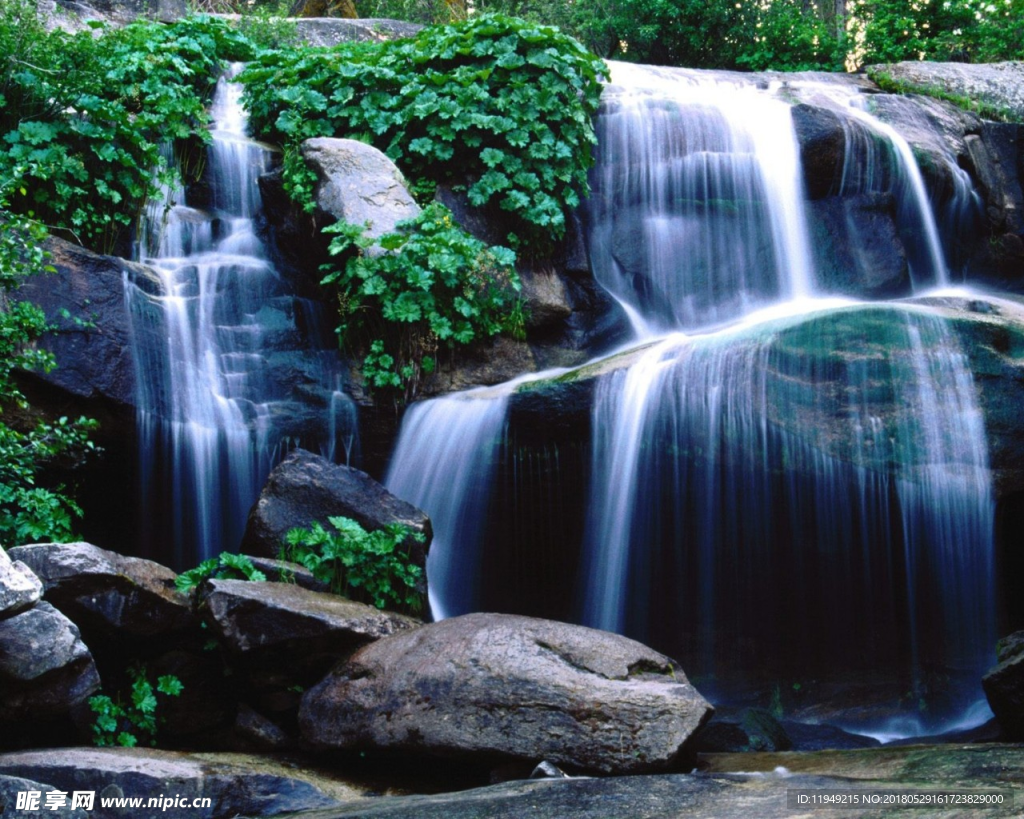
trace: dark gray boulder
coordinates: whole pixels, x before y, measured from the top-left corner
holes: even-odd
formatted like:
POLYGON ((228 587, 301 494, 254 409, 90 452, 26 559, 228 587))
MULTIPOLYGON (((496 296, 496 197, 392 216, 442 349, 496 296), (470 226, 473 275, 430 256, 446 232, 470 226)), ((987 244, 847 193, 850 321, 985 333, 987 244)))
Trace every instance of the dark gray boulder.
POLYGON ((10 735, 12 724, 45 722, 66 716, 100 688, 100 680, 92 657, 74 623, 46 602, 40 602, 28 610, 0 621, 0 715, 0 735, 9 734, 6 738, 0 737, 0 747, 17 738, 10 735))
POLYGON ((628 638, 583 627, 511 615, 471 613, 377 641, 356 653, 303 697, 299 724, 305 740, 320 748, 375 749, 432 755, 548 761, 577 770, 625 773, 669 767, 712 710, 670 659, 628 638))
POLYGON ((1018 631, 1001 640, 997 649, 998 664, 983 677, 982 684, 990 706, 998 721, 1006 738, 1013 740, 1024 740, 1024 631, 1018 631))
POLYGON ((385 611, 329 593, 309 590, 290 583, 231 580, 210 580, 199 591, 200 611, 212 631, 229 651, 238 654, 287 651, 307 661, 319 651, 337 656, 374 640, 418 626, 419 622, 403 615, 385 611))
POLYGON ((842 177, 846 146, 846 135, 842 121, 836 113, 823 108, 802 103, 792 107, 792 118, 800 148, 801 160, 808 197, 815 199, 837 193, 842 177))
POLYGON ((5 550, 0 547, 0 619, 6 618, 35 604, 40 599, 42 592, 42 583, 24 563, 12 561, 5 550))
POLYGON ((273 816, 297 811, 328 808, 362 795, 356 788, 325 787, 311 775, 304 775, 284 765, 240 755, 195 755, 137 748, 67 748, 0 754, 0 768, 6 775, 46 782, 64 791, 86 790, 96 792, 95 808, 88 815, 97 819, 111 819, 128 815, 124 808, 101 808, 100 797, 142 798, 144 806, 131 810, 132 819, 153 819, 157 817, 192 816, 198 819, 227 819, 238 816, 273 816), (166 810, 161 802, 147 808, 148 800, 176 796, 187 801, 188 808, 177 807, 166 810), (192 807, 192 799, 209 798, 209 807, 192 807))
POLYGON ((379 529, 389 524, 401 524, 426 537, 426 543, 413 545, 412 561, 422 566, 432 533, 430 522, 426 514, 393 495, 364 472, 334 463, 304 450, 296 450, 288 455, 270 474, 258 500, 250 511, 240 550, 254 555, 276 557, 288 531, 296 527, 307 528, 316 520, 327 526, 328 517, 341 516, 352 518, 367 530, 379 529))
POLYGON ((39 806, 46 809, 46 815, 60 819, 88 819, 89 813, 80 807, 71 808, 71 795, 69 795, 68 804, 60 806, 54 809, 46 808, 45 797, 46 793, 57 789, 52 785, 21 778, 4 775, 0 774, 0 816, 16 816, 19 794, 39 793, 39 806))
POLYGON ((108 636, 142 638, 172 634, 196 625, 188 599, 175 589, 176 572, 152 561, 122 555, 80 542, 32 544, 11 549, 10 556, 25 563, 43 582, 45 599, 58 608, 82 628, 108 636))

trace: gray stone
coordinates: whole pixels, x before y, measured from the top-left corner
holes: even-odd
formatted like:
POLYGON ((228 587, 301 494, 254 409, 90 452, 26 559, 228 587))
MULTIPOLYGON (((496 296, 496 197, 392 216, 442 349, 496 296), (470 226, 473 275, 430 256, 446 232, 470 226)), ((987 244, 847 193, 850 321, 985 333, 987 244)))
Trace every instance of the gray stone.
POLYGON ((296 26, 299 39, 311 46, 332 46, 348 42, 381 42, 415 36, 423 27, 418 24, 396 20, 372 18, 354 19, 326 18, 298 18, 292 21, 296 26))
POLYGON ((893 64, 870 66, 867 70, 869 76, 883 74, 900 83, 907 88, 925 94, 937 91, 989 105, 1002 110, 1017 121, 1024 121, 1024 62, 1011 62, 980 64, 909 61, 893 64))
POLYGON ((998 664, 988 671, 981 682, 991 708, 1006 738, 1014 740, 1024 740, 1024 630, 1012 634, 1000 641, 997 654, 998 664))
POLYGON ((97 792, 95 807, 88 815, 97 819, 112 819, 125 816, 125 808, 101 808, 99 795, 142 798, 144 806, 153 798, 178 796, 188 801, 189 807, 164 810, 159 802, 156 807, 132 809, 132 819, 150 819, 191 816, 200 819, 227 819, 238 816, 270 816, 304 810, 322 809, 361 797, 361 791, 350 787, 325 787, 312 776, 299 773, 292 767, 242 755, 212 754, 197 755, 133 748, 69 748, 0 754, 0 767, 7 775, 47 782, 64 791, 85 790, 97 792), (191 807, 192 800, 200 797, 211 799, 210 807, 191 807))
MULTIPOLYGON (((375 238, 394 231, 397 223, 414 218, 421 211, 408 191, 404 178, 393 162, 378 149, 356 140, 329 138, 317 138, 304 141, 301 153, 318 180, 315 196, 317 205, 321 210, 335 219, 357 225, 367 225, 366 235, 375 238)), ((375 246, 370 252, 384 252, 375 246)))
POLYGON ((713 710, 669 659, 628 638, 578 626, 511 615, 471 613, 377 641, 356 653, 304 696, 299 716, 303 737, 318 748, 369 748, 434 755, 546 760, 578 770, 624 773, 663 768, 675 761, 685 743, 713 710))
POLYGON ((568 291, 565 283, 555 270, 524 270, 520 275, 522 286, 522 296, 525 302, 526 314, 526 326, 528 330, 541 330, 562 324, 572 315, 573 309, 568 291))
POLYGON ((803 103, 792 107, 792 117, 800 149, 806 187, 810 198, 815 199, 837 193, 842 177, 846 146, 846 138, 843 123, 835 112, 803 103))
POLYGON ((422 378, 418 397, 427 397, 484 386, 500 384, 524 374, 537 371, 538 367, 532 351, 527 343, 504 336, 498 336, 469 350, 462 351, 457 359, 451 360, 446 356, 440 356, 435 372, 422 378))
POLYGON ((45 810, 45 815, 62 819, 88 819, 89 813, 80 807, 76 808, 71 808, 71 798, 69 794, 68 804, 53 809, 45 808, 45 793, 57 790, 53 785, 0 774, 0 816, 16 816, 19 793, 38 792, 40 808, 45 810))
POLYGON ((0 621, 0 701, 4 706, 0 711, 0 724, 37 720, 43 721, 65 716, 99 688, 100 680, 91 655, 74 623, 46 602, 40 602, 29 610, 0 621))
POLYGON ((290 744, 290 740, 287 734, 271 720, 263 716, 243 703, 239 705, 234 727, 236 733, 247 745, 251 745, 260 750, 272 751, 287 748, 290 744))
POLYGON ((378 529, 390 524, 401 524, 426 537, 423 545, 414 544, 411 557, 414 563, 422 566, 432 533, 429 518, 414 506, 396 497, 365 473, 350 467, 332 464, 324 458, 303 450, 296 450, 288 455, 270 474, 258 500, 250 511, 241 547, 242 551, 256 555, 276 557, 288 531, 294 528, 307 528, 315 521, 327 525, 328 517, 341 516, 352 518, 367 530, 378 529))
POLYGON ((0 619, 13 615, 33 605, 42 597, 42 583, 26 565, 19 561, 13 563, 4 549, 0 548, 0 619))
POLYGON ((385 611, 332 594, 313 591, 288 583, 233 580, 211 580, 201 586, 199 594, 200 608, 211 629, 230 651, 240 654, 270 650, 291 650, 298 656, 307 657, 319 650, 338 654, 388 635, 417 626, 419 622, 405 616, 385 611))
POLYGON ((33 544, 10 549, 11 557, 24 561, 43 582, 45 599, 52 603, 83 628, 97 630, 106 635, 149 637, 177 632, 195 624, 188 599, 175 589, 176 572, 152 561, 122 555, 82 542, 33 544))

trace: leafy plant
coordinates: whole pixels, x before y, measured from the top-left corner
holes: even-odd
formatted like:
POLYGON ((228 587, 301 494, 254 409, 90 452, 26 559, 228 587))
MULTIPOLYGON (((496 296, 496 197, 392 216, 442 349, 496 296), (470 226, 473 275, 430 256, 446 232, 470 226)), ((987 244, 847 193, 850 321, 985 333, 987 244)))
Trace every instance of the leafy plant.
POLYGON ((317 521, 309 529, 296 528, 287 533, 286 542, 280 553, 281 559, 301 564, 311 571, 318 580, 328 583, 333 592, 377 607, 417 613, 423 609, 423 595, 420 589, 424 570, 410 561, 411 544, 423 542, 424 536, 396 523, 369 533, 354 520, 344 517, 329 517, 328 521, 335 531, 330 531, 317 521))
POLYGON ((35 218, 96 249, 110 252, 126 237, 146 199, 157 191, 154 171, 165 169, 159 148, 160 142, 207 138, 205 107, 223 60, 252 56, 250 42, 223 21, 199 15, 168 25, 140 21, 118 29, 80 32, 46 31, 35 16, 35 4, 24 0, 0 0, 0 51, 8 57, 0 64, 0 173, 10 176, 17 166, 24 183, 9 205, 14 211, 35 218))
POLYGON ((419 216, 400 225, 398 231, 375 240, 366 235, 362 227, 341 222, 324 229, 335 236, 329 248, 332 255, 348 254, 343 265, 325 265, 323 284, 336 287, 341 321, 338 329, 343 345, 354 346, 368 338, 362 372, 372 388, 403 391, 406 399, 413 397, 421 373, 433 371, 438 346, 466 345, 502 332, 522 334, 523 326, 519 279, 513 267, 515 256, 508 248, 486 246, 453 223, 449 209, 435 202, 423 210, 419 216))
POLYGON ((189 593, 204 581, 211 578, 224 579, 236 579, 254 581, 266 581, 266 575, 256 567, 248 556, 226 552, 222 552, 219 556, 202 561, 197 567, 179 574, 175 581, 176 588, 183 593, 189 593))
POLYGON ((260 55, 241 76, 252 128, 262 138, 284 145, 284 184, 296 200, 311 208, 310 177, 297 154, 302 141, 310 137, 343 136, 365 140, 387 153, 422 193, 440 181, 464 188, 471 205, 494 204, 513 215, 517 229, 533 237, 559 237, 565 230, 564 209, 575 207, 586 190, 595 139, 591 119, 598 106, 604 64, 574 40, 554 29, 500 16, 480 15, 459 23, 425 29, 414 38, 382 43, 345 44, 334 48, 305 48, 260 55))
POLYGON ((97 716, 92 728, 94 744, 101 747, 117 745, 127 747, 135 747, 140 741, 155 747, 159 725, 164 721, 156 714, 159 704, 158 694, 167 697, 179 697, 184 687, 180 679, 172 675, 159 676, 155 687, 149 680, 145 667, 135 666, 128 669, 128 675, 131 681, 127 699, 120 694, 113 698, 106 695, 93 696, 88 701, 91 710, 97 716))
POLYGON ((82 512, 63 485, 47 486, 42 479, 43 468, 59 458, 76 458, 96 449, 87 434, 96 427, 96 422, 85 418, 74 420, 62 416, 55 422, 38 421, 31 425, 7 423, 12 415, 29 411, 28 403, 13 377, 17 369, 49 371, 56 365, 51 353, 33 346, 33 342, 50 328, 43 313, 36 305, 16 300, 14 293, 26 276, 55 270, 47 262, 48 255, 41 244, 46 232, 38 223, 6 210, 5 192, 10 188, 0 184, 0 414, 0 496, 0 546, 8 547, 28 542, 73 539, 72 522, 82 512))

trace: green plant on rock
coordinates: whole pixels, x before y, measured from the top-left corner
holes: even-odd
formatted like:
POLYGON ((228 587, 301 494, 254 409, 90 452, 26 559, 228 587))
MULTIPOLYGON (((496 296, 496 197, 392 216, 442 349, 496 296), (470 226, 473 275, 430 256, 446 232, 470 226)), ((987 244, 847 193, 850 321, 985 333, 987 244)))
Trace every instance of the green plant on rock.
POLYGON ((128 671, 130 686, 126 696, 119 694, 113 698, 106 695, 93 696, 88 701, 90 708, 96 717, 92 730, 94 744, 98 746, 115 746, 134 747, 141 742, 155 747, 158 729, 163 720, 158 716, 159 694, 163 697, 179 697, 184 687, 180 679, 172 675, 159 676, 155 686, 149 681, 145 666, 132 666, 128 671))
POLYGON ((325 266, 323 284, 336 288, 340 315, 339 336, 344 347, 364 350, 363 374, 371 388, 401 392, 406 400, 413 398, 421 374, 433 371, 437 349, 471 344, 503 332, 522 336, 523 321, 519 279, 513 267, 515 256, 509 248, 489 247, 454 224, 449 209, 434 202, 413 219, 400 224, 397 231, 375 240, 366 235, 362 227, 339 222, 324 231, 335 236, 329 248, 332 255, 345 257, 344 263, 325 266))
POLYGON ((251 57, 252 47, 244 37, 221 20, 197 15, 170 25, 139 21, 118 29, 80 32, 46 31, 35 15, 35 4, 26 0, 0 0, 0 94, 0 172, 9 176, 19 166, 23 184, 10 202, 10 209, 36 219, 97 250, 109 252, 123 243, 146 199, 158 191, 154 171, 166 171, 159 147, 164 141, 208 140, 206 104, 224 60, 251 57))
POLYGON ((595 138, 591 120, 597 109, 605 67, 599 59, 556 29, 496 15, 479 15, 459 23, 425 29, 414 38, 382 43, 347 44, 332 48, 304 48, 260 55, 241 75, 253 129, 262 138, 282 144, 285 150, 284 183, 297 202, 312 208, 309 173, 297 155, 302 141, 311 137, 340 136, 361 139, 385 151, 422 194, 441 181, 463 189, 474 206, 496 205, 511 214, 517 230, 533 238, 558 238, 565 230, 565 210, 575 207, 585 192, 595 138))
POLYGON ((222 552, 219 556, 202 561, 197 567, 179 574, 175 581, 176 588, 183 593, 188 594, 206 580, 211 578, 222 579, 235 579, 253 581, 266 581, 266 575, 256 567, 248 556, 226 552, 222 552))
POLYGON ((81 515, 81 510, 63 485, 48 485, 43 476, 46 466, 57 461, 75 461, 96 448, 87 435, 97 423, 84 417, 76 420, 62 417, 53 422, 28 420, 31 410, 14 377, 16 370, 50 371, 56 365, 52 354, 32 345, 50 327, 41 309, 31 303, 17 300, 15 292, 26 276, 54 272, 42 243, 46 232, 38 223, 5 209, 8 186, 0 185, 0 546, 7 547, 44 540, 73 540, 73 520, 81 515), (12 416, 21 415, 23 420, 16 424, 12 416))
POLYGON ((284 560, 304 565, 318 579, 328 584, 334 593, 381 608, 417 613, 423 609, 423 569, 411 562, 411 548, 414 543, 423 543, 424 537, 397 523, 369 532, 354 520, 344 517, 329 517, 329 522, 334 532, 315 521, 308 529, 297 528, 288 532, 279 556, 284 560))

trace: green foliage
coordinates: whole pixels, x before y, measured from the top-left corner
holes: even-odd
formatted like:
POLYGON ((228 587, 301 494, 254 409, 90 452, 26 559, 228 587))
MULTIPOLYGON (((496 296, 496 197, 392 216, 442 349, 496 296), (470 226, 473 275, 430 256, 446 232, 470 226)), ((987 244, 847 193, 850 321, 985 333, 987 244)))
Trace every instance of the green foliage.
POLYGON ((323 283, 337 288, 340 319, 339 332, 343 345, 370 349, 363 361, 363 373, 372 389, 402 390, 407 401, 413 397, 421 373, 432 371, 438 346, 467 345, 503 332, 522 336, 523 322, 519 280, 513 267, 515 256, 507 247, 488 247, 453 223, 449 209, 434 202, 415 218, 399 225, 399 231, 374 240, 365 235, 362 227, 339 222, 324 231, 336 235, 329 248, 332 255, 346 254, 344 265, 325 266, 323 283))
POLYGON ((329 522, 335 531, 330 531, 317 521, 308 529, 297 528, 288 532, 280 554, 281 559, 301 564, 311 571, 316 578, 328 584, 333 592, 377 607, 417 613, 423 609, 423 596, 420 590, 424 570, 410 561, 411 544, 424 542, 423 536, 397 523, 369 532, 353 520, 343 517, 330 517, 329 522))
POLYGON ((57 30, 48 33, 35 18, 34 3, 24 0, 0 0, 0 51, 8 57, 0 65, 0 173, 9 176, 19 167, 24 183, 11 204, 12 209, 63 230, 81 242, 108 252, 128 233, 146 199, 155 192, 154 170, 162 166, 158 144, 165 141, 207 137, 205 105, 223 60, 250 57, 253 50, 245 38, 222 21, 207 17, 192 17, 171 25, 138 21, 119 29, 71 34, 57 30))
POLYGON ((92 696, 88 701, 91 710, 97 716, 92 728, 94 744, 101 747, 117 745, 127 747, 134 747, 141 741, 155 747, 159 725, 164 721, 156 714, 159 703, 158 694, 167 697, 179 697, 184 686, 176 676, 168 675, 159 677, 155 686, 149 681, 145 667, 136 666, 127 669, 131 684, 126 698, 119 693, 115 698, 105 695, 92 696))
POLYGON ((387 153, 416 185, 446 183, 465 186, 469 201, 478 207, 494 203, 515 217, 517 229, 533 237, 559 237, 565 229, 564 209, 575 207, 585 191, 595 138, 591 121, 598 104, 603 64, 577 42, 554 29, 499 16, 480 15, 460 23, 425 29, 415 38, 383 43, 348 44, 328 49, 305 48, 261 55, 242 75, 253 130, 262 138, 281 143, 285 149, 285 184, 295 199, 309 205, 309 176, 295 156, 303 139, 322 136, 344 136, 368 141, 387 153))
POLYGON ((175 584, 178 590, 187 594, 200 585, 204 581, 211 578, 224 579, 235 579, 253 581, 266 581, 266 575, 256 568, 248 556, 226 552, 222 552, 219 556, 202 561, 197 567, 179 574, 175 580, 175 584))
POLYGON ((36 222, 5 210, 4 186, 0 186, 0 546, 7 547, 44 540, 73 540, 72 521, 82 513, 63 486, 45 486, 40 478, 45 466, 59 459, 74 458, 95 448, 87 438, 88 431, 95 428, 96 422, 83 418, 73 421, 63 417, 52 423, 40 421, 29 429, 8 423, 9 415, 28 409, 27 401, 14 380, 16 369, 49 371, 56 365, 51 354, 31 345, 49 327, 42 311, 30 303, 13 300, 12 293, 27 275, 54 270, 47 263, 47 254, 40 244, 46 233, 36 222))

